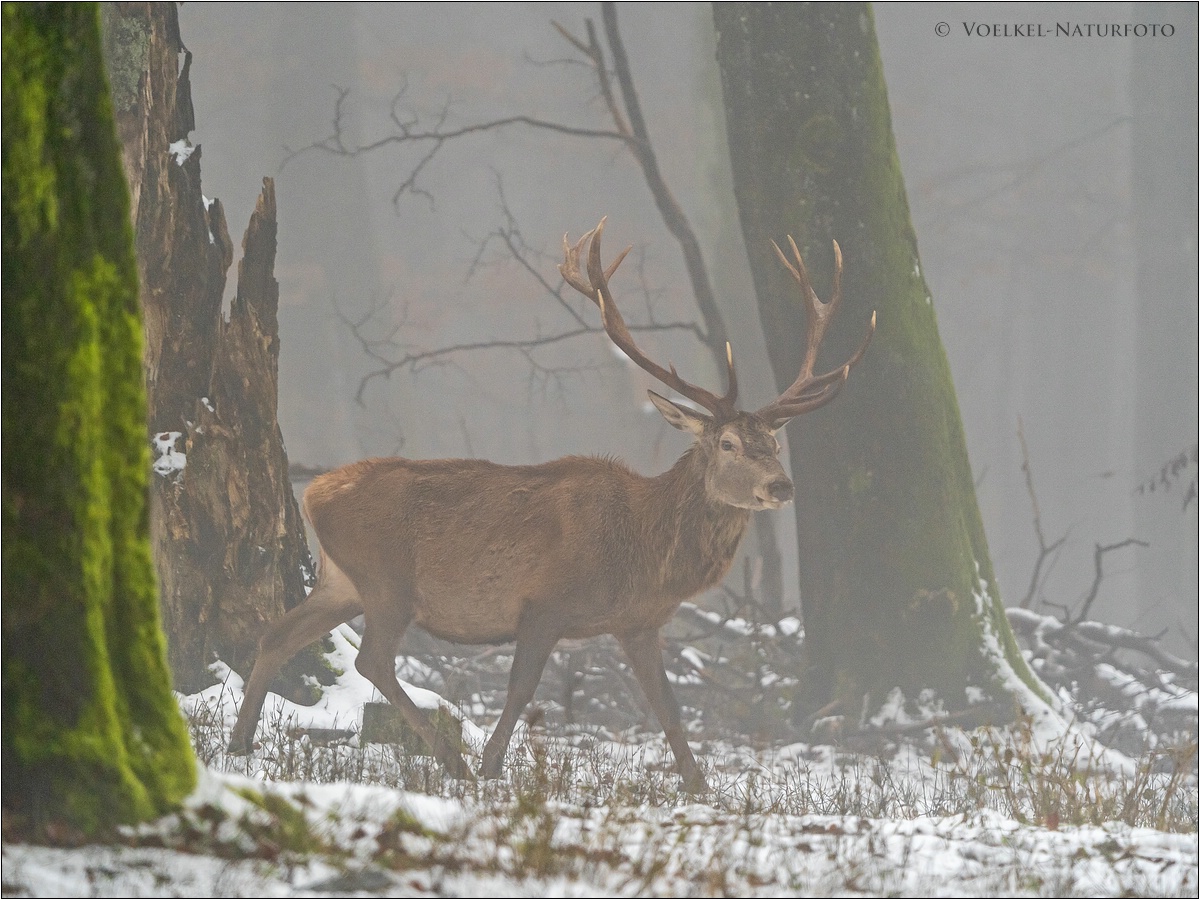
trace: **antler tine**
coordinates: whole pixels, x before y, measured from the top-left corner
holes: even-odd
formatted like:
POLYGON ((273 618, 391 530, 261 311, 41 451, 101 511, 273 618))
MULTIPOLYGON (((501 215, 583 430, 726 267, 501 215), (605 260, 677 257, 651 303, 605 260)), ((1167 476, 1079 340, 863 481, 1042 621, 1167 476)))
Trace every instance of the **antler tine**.
MULTIPOLYGON (((603 217, 591 234, 587 264, 587 272, 589 280, 594 289, 600 292, 608 292, 608 274, 601 263, 601 241, 607 217, 603 217)), ((619 322, 619 311, 616 315, 619 322)), ((602 305, 602 315, 605 313, 602 305)), ((622 320, 621 325, 625 325, 622 320)))
POLYGON ((558 266, 561 275, 566 282, 577 291, 597 302, 595 292, 589 284, 583 280, 579 265, 579 256, 585 242, 594 234, 594 229, 583 235, 573 247, 569 242, 568 234, 564 232, 563 241, 564 262, 558 266))
POLYGON ((805 301, 806 325, 806 352, 797 383, 810 379, 816 362, 817 351, 830 321, 841 299, 841 279, 842 259, 840 249, 836 241, 833 242, 835 263, 831 301, 822 302, 811 285, 807 270, 793 237, 789 234, 787 238, 796 262, 794 267, 775 242, 771 242, 778 256, 798 283, 805 301))
MULTIPOLYGON (((835 267, 833 274, 830 301, 821 305, 829 308, 831 317, 833 315, 840 303, 842 298, 841 283, 843 264, 843 259, 839 244, 836 240, 832 240, 835 267)), ((813 301, 820 303, 807 277, 807 272, 800 253, 793 237, 789 233, 788 240, 791 249, 796 259, 800 271, 804 274, 808 292, 813 301)))
POLYGON ((727 380, 728 388, 722 400, 731 408, 735 408, 738 392, 738 382, 733 357, 731 344, 727 341, 726 346, 727 380))
POLYGON ((634 363, 670 388, 720 417, 731 416, 735 411, 734 403, 737 395, 737 382, 733 364, 731 350, 727 344, 727 357, 729 376, 729 390, 722 398, 681 378, 672 365, 665 369, 647 357, 636 344, 608 288, 608 281, 632 248, 627 246, 606 269, 601 262, 601 243, 606 217, 597 226, 572 247, 564 234, 564 262, 558 267, 565 281, 578 291, 593 300, 600 309, 602 323, 609 337, 634 363), (586 282, 580 272, 579 257, 585 242, 589 242, 586 282))
POLYGON ((597 279, 592 277, 590 253, 588 266, 589 280, 584 282, 580 268, 579 260, 584 244, 603 231, 604 218, 595 229, 584 234, 573 247, 569 242, 568 234, 564 234, 563 239, 564 261, 558 268, 564 280, 576 290, 586 296, 599 306, 598 291, 607 291, 607 283, 627 255, 632 249, 632 245, 626 247, 608 267, 602 271, 601 277, 597 279))
POLYGON ((862 357, 874 333, 877 315, 873 312, 866 336, 851 358, 842 366, 820 376, 813 375, 818 350, 834 314, 842 299, 842 255, 838 243, 833 240, 834 266, 830 301, 822 302, 813 289, 802 257, 792 236, 788 234, 788 241, 795 258, 794 266, 775 242, 771 243, 778 257, 797 282, 805 301, 806 325, 806 350, 799 374, 793 384, 768 405, 757 411, 757 415, 770 420, 784 420, 815 409, 831 401, 840 390, 848 377, 850 370, 862 357))

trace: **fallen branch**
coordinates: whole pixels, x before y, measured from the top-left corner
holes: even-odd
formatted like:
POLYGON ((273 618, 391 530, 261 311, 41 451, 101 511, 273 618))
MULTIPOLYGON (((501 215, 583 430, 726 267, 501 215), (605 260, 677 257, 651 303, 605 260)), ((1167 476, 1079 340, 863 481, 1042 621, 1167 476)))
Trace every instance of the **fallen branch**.
POLYGON ((1092 621, 1065 623, 1053 617, 1041 615, 1025 609, 1009 608, 1007 613, 1010 624, 1019 635, 1047 642, 1052 641, 1072 642, 1076 649, 1088 653, 1121 649, 1141 653, 1154 661, 1158 666, 1183 678, 1195 681, 1200 675, 1198 663, 1185 660, 1163 649, 1156 639, 1125 628, 1092 621))

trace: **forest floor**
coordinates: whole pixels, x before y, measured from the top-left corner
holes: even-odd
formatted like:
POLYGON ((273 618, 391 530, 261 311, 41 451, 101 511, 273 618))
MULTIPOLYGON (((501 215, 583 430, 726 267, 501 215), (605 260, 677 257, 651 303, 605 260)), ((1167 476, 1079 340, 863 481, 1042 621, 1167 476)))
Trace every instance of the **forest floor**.
MULTIPOLYGON (((749 746, 727 741, 694 742, 712 789, 705 795, 683 794, 662 734, 637 728, 620 733, 594 726, 549 727, 534 716, 515 736, 503 779, 475 782, 450 780, 434 760, 382 744, 358 744, 358 721, 373 691, 351 665, 356 635, 347 626, 336 632, 333 660, 344 673, 316 706, 303 708, 271 695, 254 755, 231 758, 222 749, 241 699, 241 679, 224 669, 222 684, 181 699, 202 765, 200 785, 183 810, 148 826, 124 830, 119 844, 54 847, 7 843, 3 847, 3 896, 1033 896, 1198 896, 1196 744, 1159 749, 1138 760, 1099 747, 1081 730, 1065 725, 1059 740, 1048 741, 1020 725, 1000 730, 932 729, 925 740, 897 742, 855 752, 823 744, 749 746)), ((477 753, 486 732, 466 720, 463 740, 477 753)), ((412 690, 419 705, 445 705, 435 693, 412 690)))

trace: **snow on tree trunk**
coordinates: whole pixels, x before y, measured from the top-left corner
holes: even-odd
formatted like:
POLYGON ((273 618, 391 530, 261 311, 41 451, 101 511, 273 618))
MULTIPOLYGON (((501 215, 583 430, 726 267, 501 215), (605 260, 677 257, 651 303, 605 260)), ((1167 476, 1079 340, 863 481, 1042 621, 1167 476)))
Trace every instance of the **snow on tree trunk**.
POLYGON ((828 300, 833 267, 832 239, 839 241, 844 255, 844 302, 822 348, 826 366, 850 356, 873 312, 878 311, 878 330, 866 356, 834 403, 789 425, 806 639, 815 669, 812 704, 838 697, 855 713, 866 693, 875 707, 898 685, 909 699, 931 688, 948 708, 964 707, 979 688, 996 699, 1023 692, 1013 674, 1033 686, 1003 612, 978 509, 955 394, 920 263, 892 132, 884 80, 869 7, 862 4, 715 4, 714 11, 737 201, 773 370, 781 388, 794 380, 802 359, 804 317, 794 284, 768 244, 794 234, 820 295, 828 300))
MULTIPOLYGON (((288 478, 288 462, 276 419, 279 345, 277 321, 278 287, 273 274, 276 245, 276 208, 273 182, 267 179, 243 242, 237 293, 226 322, 221 304, 233 251, 220 202, 201 195, 200 150, 187 140, 194 126, 189 80, 191 54, 183 49, 174 4, 120 3, 105 6, 105 43, 127 175, 135 186, 134 216, 146 335, 145 369, 151 438, 159 451, 152 488, 153 536, 170 662, 177 687, 190 692, 213 682, 207 667, 215 655, 237 670, 248 673, 262 629, 305 598, 305 581, 312 568, 301 517, 288 478)), ((311 673, 327 683, 329 673, 315 652, 298 656, 286 671, 283 690, 296 701, 316 699, 298 676, 311 673)))
POLYGON ((3 13, 3 754, 5 822, 41 825, 64 821, 89 833, 161 814, 191 791, 196 775, 186 729, 170 688, 150 547, 146 495, 151 462, 145 435, 146 401, 142 376, 142 334, 129 204, 102 61, 97 7, 93 4, 4 4, 3 13))

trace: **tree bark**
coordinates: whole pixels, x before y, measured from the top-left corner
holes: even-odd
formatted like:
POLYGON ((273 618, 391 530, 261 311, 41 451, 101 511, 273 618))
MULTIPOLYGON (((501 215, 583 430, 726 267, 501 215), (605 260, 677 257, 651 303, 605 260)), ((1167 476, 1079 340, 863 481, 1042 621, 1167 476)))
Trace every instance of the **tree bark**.
MULTIPOLYGON (((277 319, 278 285, 273 276, 277 230, 274 183, 267 178, 244 240, 236 293, 227 322, 222 313, 222 299, 233 250, 220 202, 201 195, 200 150, 186 140, 194 125, 188 77, 192 57, 181 42, 174 4, 118 3, 105 6, 106 53, 114 69, 113 91, 128 178, 137 185, 133 212, 146 339, 145 367, 150 429, 161 452, 152 486, 153 534, 170 662, 178 689, 192 691, 214 682, 208 668, 215 655, 237 670, 248 671, 263 627, 303 600, 312 568, 300 513, 289 483, 287 458, 276 419, 279 345, 277 319)), ((286 692, 296 700, 316 699, 296 675, 308 673, 328 682, 328 672, 315 653, 301 655, 288 670, 286 692)))
POLYGON ((101 54, 98 14, 95 4, 5 4, 3 10, 3 716, 4 809, 7 834, 11 819, 36 826, 64 821, 88 833, 161 814, 190 792, 196 776, 187 731, 170 689, 150 548, 146 496, 150 462, 145 433, 146 402, 141 372, 142 336, 129 206, 101 54))
POLYGON ((845 259, 844 302, 822 348, 826 365, 849 358, 875 309, 879 328, 866 356, 834 403, 790 426, 806 639, 815 667, 812 703, 837 698, 858 710, 866 693, 876 705, 896 685, 910 698, 930 687, 950 709, 966 705, 966 686, 982 687, 991 696, 1010 696, 1014 673, 1035 687, 1005 620, 977 505, 954 389, 919 261, 894 141, 871 11, 865 4, 796 4, 716 4, 714 8, 735 190, 773 370, 781 389, 794 379, 802 364, 804 323, 794 284, 768 244, 794 234, 819 293, 828 299, 833 268, 832 239, 840 242, 845 259))

